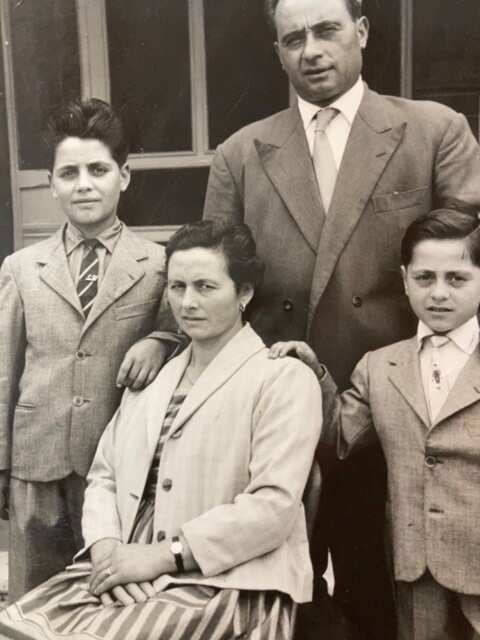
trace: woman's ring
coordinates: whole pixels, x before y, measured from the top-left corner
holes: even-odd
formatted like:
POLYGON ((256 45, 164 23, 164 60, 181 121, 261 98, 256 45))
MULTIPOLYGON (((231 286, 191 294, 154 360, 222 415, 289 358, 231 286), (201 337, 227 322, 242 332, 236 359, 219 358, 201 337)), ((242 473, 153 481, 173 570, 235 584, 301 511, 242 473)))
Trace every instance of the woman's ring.
POLYGON ((111 567, 107 567, 106 572, 108 577, 110 578, 112 575, 112 571, 111 567))

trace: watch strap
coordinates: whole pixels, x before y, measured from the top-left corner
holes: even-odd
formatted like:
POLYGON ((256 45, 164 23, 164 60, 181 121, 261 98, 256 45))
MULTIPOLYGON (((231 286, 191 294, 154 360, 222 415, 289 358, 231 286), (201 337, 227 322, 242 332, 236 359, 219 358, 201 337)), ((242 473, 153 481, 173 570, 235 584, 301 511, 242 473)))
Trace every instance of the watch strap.
POLYGON ((176 567, 179 573, 184 573, 185 569, 184 568, 183 558, 181 550, 183 550, 183 546, 180 540, 179 536, 173 536, 171 540, 172 540, 172 545, 171 543, 170 549, 174 557, 176 567))

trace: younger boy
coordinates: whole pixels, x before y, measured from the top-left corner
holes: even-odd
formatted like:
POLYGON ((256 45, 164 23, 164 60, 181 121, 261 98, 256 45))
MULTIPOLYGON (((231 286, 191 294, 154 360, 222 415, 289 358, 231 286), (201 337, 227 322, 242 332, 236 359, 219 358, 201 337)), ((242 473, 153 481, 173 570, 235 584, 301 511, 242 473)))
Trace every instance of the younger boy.
MULTIPOLYGON (((378 439, 385 454, 388 471, 389 503, 395 578, 396 582, 399 640, 480 639, 480 367, 478 311, 480 300, 480 230, 477 216, 450 210, 437 210, 413 222, 407 230, 402 242, 402 270, 406 294, 419 321, 415 337, 366 354, 352 373, 352 387, 339 396, 329 373, 320 375, 325 399, 333 398, 331 406, 326 408, 327 417, 322 438, 324 442, 336 442, 339 458, 378 439)), ((293 349, 321 374, 321 366, 310 348, 303 343, 286 343, 273 346, 273 354, 279 356, 293 349)))
MULTIPOLYGON (((106 102, 94 99, 83 102, 74 102, 58 109, 50 118, 48 130, 52 158, 51 189, 68 221, 49 239, 19 251, 5 259, 0 272, 0 488, 4 494, 8 480, 10 484, 9 596, 12 601, 69 564, 76 550, 82 546, 80 520, 85 480, 100 436, 117 407, 121 396, 120 382, 136 387, 152 380, 162 362, 164 346, 160 340, 138 340, 164 324, 159 306, 164 287, 164 249, 133 234, 115 215, 120 195, 129 185, 130 175, 127 163, 128 148, 121 121, 106 102)), ((160 332, 154 336, 172 339, 173 335, 160 332)))

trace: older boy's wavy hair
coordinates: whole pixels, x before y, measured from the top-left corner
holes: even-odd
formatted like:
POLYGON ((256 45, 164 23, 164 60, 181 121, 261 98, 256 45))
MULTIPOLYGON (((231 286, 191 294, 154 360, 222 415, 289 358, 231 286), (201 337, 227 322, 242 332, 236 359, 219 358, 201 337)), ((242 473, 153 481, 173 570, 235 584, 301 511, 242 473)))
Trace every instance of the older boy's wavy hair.
POLYGON ((407 229, 401 242, 401 257, 403 266, 407 267, 411 262, 415 246, 425 240, 464 240, 466 248, 472 262, 475 266, 480 267, 480 211, 475 207, 455 201, 447 203, 446 208, 434 210, 412 222, 407 229))
POLYGON ((122 120, 108 103, 98 98, 92 98, 87 100, 72 100, 53 109, 48 118, 44 137, 44 141, 49 154, 50 166, 53 166, 57 147, 65 138, 72 137, 83 139, 95 139, 100 141, 108 147, 112 156, 120 168, 125 164, 129 151, 129 145, 122 120))

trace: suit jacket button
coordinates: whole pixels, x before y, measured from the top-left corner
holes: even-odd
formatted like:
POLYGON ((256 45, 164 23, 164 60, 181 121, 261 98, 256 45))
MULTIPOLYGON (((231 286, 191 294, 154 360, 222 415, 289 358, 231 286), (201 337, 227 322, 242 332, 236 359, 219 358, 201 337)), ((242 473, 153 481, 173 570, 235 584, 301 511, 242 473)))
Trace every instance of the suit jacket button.
POLYGON ((85 352, 81 350, 80 350, 76 352, 75 356, 77 360, 83 360, 85 357, 85 352))
POLYGON ((353 296, 352 299, 352 305, 357 308, 361 307, 363 303, 362 298, 359 296, 353 296))
POLYGON ((157 542, 161 542, 166 538, 166 534, 165 531, 160 530, 157 534, 157 542))
POLYGON ((76 396, 73 399, 73 405, 76 407, 80 407, 84 404, 84 400, 82 397, 76 396))
POLYGON ((283 301, 283 306, 285 311, 292 311, 294 307, 292 300, 288 299, 287 299, 283 301))
POLYGON ((162 488, 166 491, 170 491, 173 485, 173 483, 171 479, 167 478, 163 480, 162 484, 162 488))
POLYGON ((427 467, 432 468, 437 464, 437 460, 434 456, 428 455, 425 458, 425 463, 427 467))

